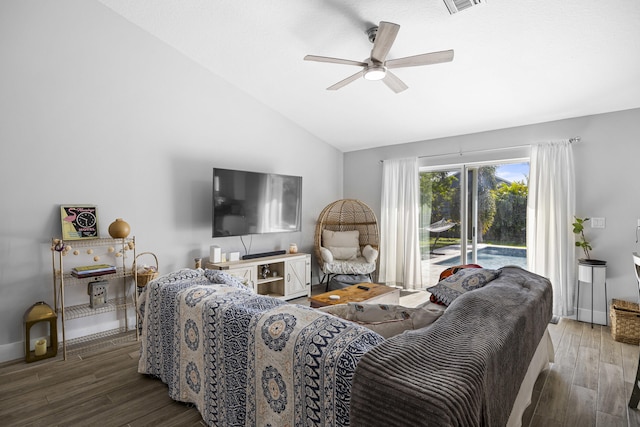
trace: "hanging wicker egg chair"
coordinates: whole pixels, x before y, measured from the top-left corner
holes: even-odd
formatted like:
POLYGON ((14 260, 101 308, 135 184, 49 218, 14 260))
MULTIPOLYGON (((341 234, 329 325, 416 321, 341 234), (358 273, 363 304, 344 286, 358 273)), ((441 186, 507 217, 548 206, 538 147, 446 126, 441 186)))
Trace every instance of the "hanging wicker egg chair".
MULTIPOLYGON (((359 233, 359 244, 361 252, 368 244, 378 252, 380 239, 378 224, 375 214, 371 208, 364 202, 354 199, 342 199, 334 202, 325 207, 321 212, 318 218, 315 231, 314 241, 315 255, 321 271, 328 281, 328 276, 332 274, 353 274, 349 268, 349 265, 343 263, 343 267, 347 267, 344 272, 339 271, 326 265, 321 254, 322 240, 322 234, 323 230, 339 231, 348 231, 357 230, 359 233)), ((376 259, 375 264, 372 268, 377 271, 378 260, 376 259)), ((365 274, 370 274, 374 271, 369 271, 365 274)), ((324 281, 324 276, 320 282, 324 281)))

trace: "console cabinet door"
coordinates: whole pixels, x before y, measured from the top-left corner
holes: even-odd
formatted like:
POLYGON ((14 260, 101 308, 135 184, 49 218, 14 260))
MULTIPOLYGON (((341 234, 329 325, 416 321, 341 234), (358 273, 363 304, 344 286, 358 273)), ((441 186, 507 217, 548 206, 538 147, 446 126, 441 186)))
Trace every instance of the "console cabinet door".
POLYGON ((286 265, 286 298, 305 296, 309 296, 311 287, 310 278, 310 257, 307 257, 295 259, 287 260, 286 265))
POLYGON ((256 290, 256 285, 257 271, 255 266, 248 266, 246 267, 242 267, 230 269, 226 272, 240 279, 244 283, 251 289, 255 292, 256 290))

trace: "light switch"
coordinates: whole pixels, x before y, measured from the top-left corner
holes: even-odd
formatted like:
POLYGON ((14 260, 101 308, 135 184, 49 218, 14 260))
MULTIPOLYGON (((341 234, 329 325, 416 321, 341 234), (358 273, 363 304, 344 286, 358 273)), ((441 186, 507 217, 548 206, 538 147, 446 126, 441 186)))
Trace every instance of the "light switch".
POLYGON ((591 228, 605 228, 605 218, 591 218, 591 228))

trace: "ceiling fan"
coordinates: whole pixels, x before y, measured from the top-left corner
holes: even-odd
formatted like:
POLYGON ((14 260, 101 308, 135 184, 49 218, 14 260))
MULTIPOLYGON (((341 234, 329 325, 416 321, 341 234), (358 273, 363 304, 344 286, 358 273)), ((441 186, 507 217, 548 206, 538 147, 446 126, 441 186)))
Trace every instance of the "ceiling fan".
POLYGON ((454 50, 448 50, 423 54, 395 59, 385 60, 394 42, 400 27, 398 24, 382 21, 377 25, 365 31, 373 45, 370 57, 363 61, 359 61, 312 55, 306 55, 303 60, 359 66, 362 70, 347 78, 327 88, 327 90, 337 90, 362 77, 368 80, 381 80, 392 90, 396 93, 406 90, 408 86, 389 70, 397 68, 428 65, 453 61, 454 50))

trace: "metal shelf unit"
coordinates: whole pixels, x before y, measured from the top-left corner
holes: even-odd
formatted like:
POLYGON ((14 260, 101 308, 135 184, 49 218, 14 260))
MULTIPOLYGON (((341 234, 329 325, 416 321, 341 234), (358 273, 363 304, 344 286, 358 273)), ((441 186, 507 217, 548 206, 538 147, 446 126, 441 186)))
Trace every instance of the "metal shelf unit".
POLYGON ((135 260, 135 236, 122 239, 103 238, 82 240, 61 241, 62 239, 52 239, 52 257, 54 300, 54 305, 61 322, 61 343, 64 361, 67 359, 67 345, 97 339, 106 335, 124 333, 135 330, 135 339, 138 339, 137 314, 136 317, 136 325, 129 327, 128 314, 131 308, 135 314, 138 294, 136 287, 134 273, 131 268, 127 268, 126 259, 129 253, 135 260), (71 252, 76 250, 85 249, 84 253, 78 255, 91 258, 91 262, 99 262, 93 260, 93 254, 86 254, 87 249, 106 249, 107 253, 100 256, 100 263, 104 263, 101 257, 108 256, 116 267, 116 273, 99 276, 83 278, 74 277, 71 273, 71 269, 65 271, 64 259, 71 256, 68 251, 55 250, 57 244, 59 248, 68 245, 72 247, 71 252), (86 285, 96 279, 108 279, 110 283, 108 286, 118 286, 117 282, 121 282, 122 295, 108 300, 106 304, 92 309, 89 303, 67 306, 65 302, 65 288, 82 284, 86 285), (124 317, 124 327, 107 330, 87 336, 67 340, 66 336, 65 325, 67 321, 84 317, 93 316, 110 312, 117 312, 119 317, 121 312, 124 317))

